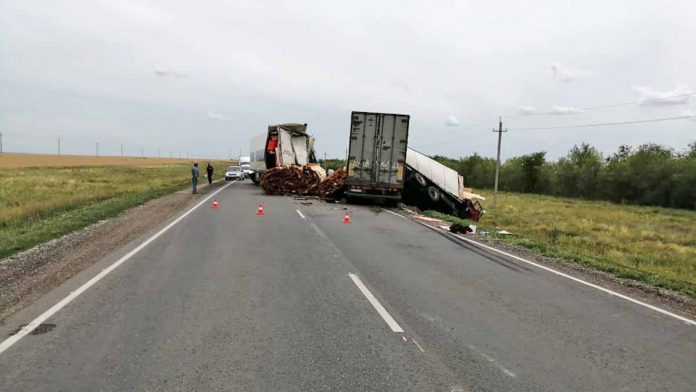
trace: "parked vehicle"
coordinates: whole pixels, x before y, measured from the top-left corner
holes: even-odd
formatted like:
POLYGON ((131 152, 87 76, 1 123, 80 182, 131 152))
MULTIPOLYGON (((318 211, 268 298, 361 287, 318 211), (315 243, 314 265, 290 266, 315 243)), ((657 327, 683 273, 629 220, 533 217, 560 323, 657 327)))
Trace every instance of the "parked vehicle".
POLYGON ((251 169, 250 162, 250 157, 240 157, 239 160, 239 164, 242 169, 244 173, 246 178, 251 178, 252 173, 253 175, 253 170, 251 169))
POLYGON ((401 192, 403 188, 403 183, 410 115, 363 112, 351 112, 349 148, 347 162, 347 175, 345 181, 346 190, 345 194, 346 198, 366 198, 397 201, 401 199, 401 192))
POLYGON ((245 175, 241 167, 239 166, 229 166, 225 172, 225 180, 243 180, 245 179, 245 175))
POLYGON ((250 144, 251 157, 250 161, 251 179, 258 185, 260 176, 265 170, 276 167, 295 165, 305 166, 310 163, 317 163, 313 147, 314 143, 314 138, 306 133, 307 128, 307 124, 291 123, 270 125, 266 132, 251 139, 250 144))

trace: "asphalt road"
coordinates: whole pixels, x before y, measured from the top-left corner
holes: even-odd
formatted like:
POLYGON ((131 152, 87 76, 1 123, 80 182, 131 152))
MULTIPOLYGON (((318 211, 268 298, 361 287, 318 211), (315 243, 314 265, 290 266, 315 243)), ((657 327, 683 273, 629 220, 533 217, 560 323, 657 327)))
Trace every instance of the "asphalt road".
MULTIPOLYGON (((344 206, 315 202, 308 206, 292 198, 263 196, 258 188, 248 183, 235 183, 219 193, 220 210, 202 205, 46 320, 46 324, 0 353, 0 391, 182 390, 189 391, 338 391, 467 391, 688 391, 696 387, 696 327, 556 275, 458 243, 406 219, 375 208, 350 206, 352 224, 343 224, 344 206), (257 204, 263 200, 266 215, 256 216, 257 204)), ((0 325, 5 337, 38 316, 148 238, 148 234, 112 254, 0 325)))

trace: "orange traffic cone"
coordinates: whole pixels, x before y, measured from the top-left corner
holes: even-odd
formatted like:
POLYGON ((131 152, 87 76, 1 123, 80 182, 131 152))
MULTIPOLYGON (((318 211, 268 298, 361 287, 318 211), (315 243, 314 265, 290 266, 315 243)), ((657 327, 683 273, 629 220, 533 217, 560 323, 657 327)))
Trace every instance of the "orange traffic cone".
POLYGON ((346 224, 352 223, 351 222, 351 221, 349 213, 350 212, 346 212, 345 215, 343 223, 346 224))
POLYGON ((217 200, 218 199, 214 199, 214 201, 212 205, 212 208, 215 209, 219 209, 219 204, 217 200))
POLYGON ((258 206, 257 215, 264 215, 264 213, 263 204, 259 204, 258 206))

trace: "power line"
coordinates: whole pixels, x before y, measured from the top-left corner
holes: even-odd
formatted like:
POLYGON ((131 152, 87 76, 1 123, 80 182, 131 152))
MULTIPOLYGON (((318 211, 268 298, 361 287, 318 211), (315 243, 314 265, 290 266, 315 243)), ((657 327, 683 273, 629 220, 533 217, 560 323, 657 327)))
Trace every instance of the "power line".
POLYGON ((587 124, 573 125, 563 126, 541 127, 510 128, 510 130, 546 130, 559 129, 580 128, 591 127, 604 126, 623 125, 630 124, 647 123, 667 121, 686 119, 694 118, 694 115, 686 115, 682 116, 651 119, 630 121, 615 122, 601 123, 587 124))
MULTIPOLYGON (((696 95, 696 92, 688 93, 670 96, 660 97, 629 102, 618 103, 595 106, 586 107, 578 108, 579 113, 573 113, 576 114, 583 114, 581 112, 603 109, 623 106, 627 106, 646 103, 647 102, 653 102, 696 95)), ((526 117, 546 115, 558 115, 559 113, 555 111, 545 111, 545 112, 522 114, 518 113, 514 114, 504 115, 502 117, 510 118, 511 117, 526 117)))

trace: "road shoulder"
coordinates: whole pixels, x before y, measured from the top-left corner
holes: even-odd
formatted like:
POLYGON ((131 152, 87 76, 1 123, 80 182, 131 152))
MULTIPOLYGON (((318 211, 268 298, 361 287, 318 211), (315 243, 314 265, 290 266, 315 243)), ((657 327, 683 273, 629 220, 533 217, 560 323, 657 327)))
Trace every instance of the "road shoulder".
POLYGON ((184 190, 152 200, 124 212, 115 217, 98 222, 87 227, 39 245, 18 254, 0 260, 0 323, 74 276, 91 266, 115 250, 127 244, 131 241, 151 231, 183 209, 196 203, 207 194, 225 185, 225 181, 218 181, 209 186, 202 186, 198 195, 193 195, 184 190))

